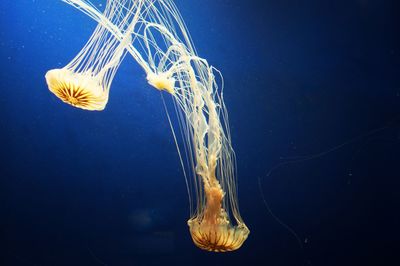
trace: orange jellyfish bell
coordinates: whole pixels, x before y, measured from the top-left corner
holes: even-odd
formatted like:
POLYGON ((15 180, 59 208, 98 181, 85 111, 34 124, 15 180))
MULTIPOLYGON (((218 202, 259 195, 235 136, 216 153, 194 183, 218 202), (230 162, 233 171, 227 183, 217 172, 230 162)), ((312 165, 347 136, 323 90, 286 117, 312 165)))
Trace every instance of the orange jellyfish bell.
POLYGON ((248 236, 249 231, 245 224, 243 223, 236 226, 232 226, 227 218, 227 215, 221 204, 223 197, 223 192, 219 185, 212 188, 208 187, 205 187, 206 200, 206 204, 203 216, 191 218, 188 222, 192 239, 196 246, 200 248, 208 251, 221 252, 232 251, 240 248, 248 236))

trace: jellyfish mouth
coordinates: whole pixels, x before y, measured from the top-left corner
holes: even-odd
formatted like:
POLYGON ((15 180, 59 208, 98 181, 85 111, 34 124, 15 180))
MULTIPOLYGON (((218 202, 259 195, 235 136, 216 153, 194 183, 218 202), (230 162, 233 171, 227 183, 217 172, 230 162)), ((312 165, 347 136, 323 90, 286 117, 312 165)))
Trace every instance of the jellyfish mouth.
POLYGON ((46 80, 50 91, 64 102, 75 107, 87 110, 95 110, 99 111, 104 109, 108 100, 108 96, 98 84, 93 77, 81 74, 77 74, 65 69, 54 69, 46 72, 46 80))
POLYGON ((246 239, 249 233, 248 228, 244 224, 236 226, 232 226, 228 224, 220 225, 208 225, 198 221, 197 219, 192 219, 188 221, 190 231, 193 241, 197 247, 204 250, 216 252, 224 252, 233 251, 240 248, 246 239))

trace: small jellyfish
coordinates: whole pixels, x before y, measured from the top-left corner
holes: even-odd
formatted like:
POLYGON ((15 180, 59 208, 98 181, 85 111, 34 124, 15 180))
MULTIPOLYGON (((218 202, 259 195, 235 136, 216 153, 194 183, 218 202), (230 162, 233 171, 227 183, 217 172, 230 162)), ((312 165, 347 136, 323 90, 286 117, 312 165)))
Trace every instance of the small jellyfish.
MULTIPOLYGON (((102 88, 96 90, 95 96, 106 93, 107 97, 111 81, 125 52, 129 52, 146 73, 148 83, 158 90, 169 92, 174 103, 177 123, 172 120, 166 104, 165 107, 184 174, 190 203, 190 217, 188 221, 189 230, 195 245, 204 250, 218 252, 232 251, 240 248, 249 235, 249 230, 243 221, 239 212, 237 190, 236 158, 231 143, 228 115, 223 98, 223 78, 220 72, 204 59, 198 56, 182 17, 172 0, 108 0, 106 5, 117 9, 111 16, 107 10, 102 14, 87 0, 63 0, 79 9, 99 23, 98 27, 104 35, 100 39, 98 34, 94 34, 88 44, 74 60, 66 67, 74 77, 85 73, 87 78, 77 78, 61 84, 67 84, 70 97, 71 87, 76 88, 89 87, 81 85, 85 79, 104 80, 99 86, 91 86, 85 90, 92 92, 92 88, 102 88), (99 51, 93 55, 94 46, 99 51), (179 142, 178 136, 183 137, 179 142), (118 23, 123 22, 123 27, 118 23)), ((90 107, 95 110, 101 110, 105 104, 104 100, 90 107)), ((76 97, 60 99, 76 106, 76 97)), ((48 79, 50 90, 53 83, 48 79)))

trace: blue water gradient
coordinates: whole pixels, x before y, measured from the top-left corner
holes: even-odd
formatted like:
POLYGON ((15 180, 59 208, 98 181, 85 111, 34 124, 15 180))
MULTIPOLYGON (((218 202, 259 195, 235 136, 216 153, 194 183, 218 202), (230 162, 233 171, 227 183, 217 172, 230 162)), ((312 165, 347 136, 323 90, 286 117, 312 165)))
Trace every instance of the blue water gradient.
POLYGON ((400 201, 400 70, 399 1, 344 0, 332 1, 310 0, 303 1, 241 0, 176 0, 200 55, 223 72, 225 83, 225 100, 229 111, 232 139, 238 160, 240 210, 251 232, 243 247, 236 252, 221 254, 203 252, 193 245, 186 222, 189 217, 188 200, 182 171, 159 93, 147 84, 144 73, 132 58, 126 57, 112 84, 109 103, 103 112, 91 112, 75 109, 61 102, 48 91, 44 78, 46 71, 66 65, 85 43, 96 25, 91 19, 59 0, 22 0, 18 1, 0 1, 0 186, 0 265, 124 265, 143 266, 156 265, 229 266, 268 265, 396 265, 400 237, 398 208, 400 201), (267 211, 260 194, 259 181, 267 202, 275 215, 296 232, 302 244, 267 211), (309 159, 273 167, 292 158, 309 159))

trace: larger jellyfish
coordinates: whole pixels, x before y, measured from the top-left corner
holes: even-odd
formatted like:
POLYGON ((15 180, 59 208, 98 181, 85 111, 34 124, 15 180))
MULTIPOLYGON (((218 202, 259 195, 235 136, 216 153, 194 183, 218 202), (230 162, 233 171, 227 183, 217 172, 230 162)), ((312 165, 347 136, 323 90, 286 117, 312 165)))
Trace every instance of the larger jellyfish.
MULTIPOLYGON (((105 33, 100 39, 107 44, 109 39, 112 46, 96 46, 101 53, 86 48, 76 57, 82 59, 78 62, 85 67, 92 65, 99 66, 98 62, 104 55, 108 63, 100 65, 94 74, 88 75, 98 79, 105 70, 115 73, 125 52, 127 50, 146 72, 148 83, 158 90, 170 93, 174 101, 178 125, 174 126, 167 109, 167 113, 185 177, 191 209, 188 224, 193 241, 201 249, 219 252, 238 250, 248 236, 249 231, 240 215, 237 202, 236 173, 236 159, 231 143, 227 111, 222 97, 223 81, 222 75, 204 59, 198 56, 182 18, 172 0, 108 0, 105 13, 101 13, 87 0, 63 0, 87 14, 99 23, 98 28, 105 33), (182 136, 182 141, 177 140, 178 135, 182 136)), ((87 91, 97 90, 95 84, 87 82, 85 86, 87 91)), ((56 93, 64 102, 77 106, 75 100, 67 100, 56 93)), ((52 82, 48 82, 50 90, 54 91, 50 84, 59 82, 56 76, 52 82)), ((83 109, 101 110, 105 105, 104 101, 100 107, 83 109)), ((102 91, 108 94, 109 82, 107 87, 102 91)), ((91 40, 100 35, 95 33, 91 40)), ((78 77, 77 82, 81 82, 78 77)))

